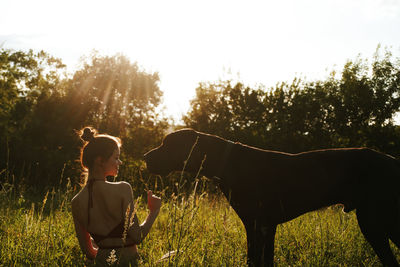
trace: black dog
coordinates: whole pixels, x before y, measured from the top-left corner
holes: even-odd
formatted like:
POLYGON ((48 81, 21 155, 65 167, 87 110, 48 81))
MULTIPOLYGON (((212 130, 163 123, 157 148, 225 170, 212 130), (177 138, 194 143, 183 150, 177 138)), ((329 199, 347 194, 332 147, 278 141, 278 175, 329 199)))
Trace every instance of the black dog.
POLYGON ((386 266, 399 266, 389 246, 389 238, 400 248, 400 162, 390 156, 365 148, 322 150, 293 154, 264 150, 225 140, 219 137, 202 133, 189 129, 185 129, 167 135, 160 146, 144 155, 149 171, 156 174, 165 175, 173 171, 182 171, 185 163, 185 171, 197 173, 203 161, 201 174, 210 178, 214 178, 245 226, 247 236, 248 254, 248 264, 252 266, 273 266, 274 238, 277 225, 288 221, 307 212, 335 204, 342 203, 346 212, 356 209, 357 219, 362 232, 382 262, 386 266))

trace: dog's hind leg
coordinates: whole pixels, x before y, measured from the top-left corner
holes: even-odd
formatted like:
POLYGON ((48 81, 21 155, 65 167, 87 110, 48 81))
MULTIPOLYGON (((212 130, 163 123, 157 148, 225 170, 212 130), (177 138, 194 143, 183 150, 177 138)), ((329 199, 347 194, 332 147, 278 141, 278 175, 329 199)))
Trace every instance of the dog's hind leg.
MULTIPOLYGON (((392 242, 400 249, 400 229, 389 229, 389 237, 392 242)), ((399 224, 400 226, 400 221, 399 224)), ((400 227, 399 225, 398 227, 400 227)))
POLYGON ((385 218, 385 213, 380 210, 377 203, 366 201, 362 207, 358 207, 356 212, 359 226, 362 232, 366 239, 370 244, 379 258, 381 262, 384 266, 399 266, 395 257, 392 252, 390 248, 389 242, 389 238, 386 227, 385 218))
POLYGON ((389 237, 392 242, 400 249, 400 198, 398 198, 398 200, 392 202, 390 213, 387 214, 388 230, 389 237))

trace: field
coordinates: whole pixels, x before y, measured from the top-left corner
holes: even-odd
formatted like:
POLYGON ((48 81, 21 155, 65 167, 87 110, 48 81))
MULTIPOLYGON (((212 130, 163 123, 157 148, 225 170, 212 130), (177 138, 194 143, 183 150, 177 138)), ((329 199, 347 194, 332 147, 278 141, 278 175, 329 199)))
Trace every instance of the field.
MULTIPOLYGON (((161 212, 149 235, 139 247, 141 266, 246 266, 246 237, 243 225, 224 197, 218 194, 206 194, 202 187, 195 184, 191 193, 164 196, 161 212), (160 261, 161 257, 171 250, 173 256, 160 261)), ((0 198, 0 266, 90 266, 94 264, 86 259, 81 253, 75 234, 70 209, 70 200, 79 188, 68 183, 64 186, 52 189, 43 194, 36 194, 20 185, 9 182, 1 185, 0 198)), ((340 207, 336 206, 310 213, 278 227, 275 245, 275 266, 381 266, 370 245, 364 239, 358 228, 354 212, 347 214, 342 212, 340 207)), ((142 220, 146 217, 146 203, 139 197, 138 202, 138 218, 142 220)), ((400 250, 391 245, 400 261, 400 250)))

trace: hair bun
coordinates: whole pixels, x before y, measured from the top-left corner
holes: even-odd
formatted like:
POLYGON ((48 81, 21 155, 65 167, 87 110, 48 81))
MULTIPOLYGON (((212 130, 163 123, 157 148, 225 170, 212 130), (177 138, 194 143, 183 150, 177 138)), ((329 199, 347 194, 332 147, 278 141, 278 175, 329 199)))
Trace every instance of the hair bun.
POLYGON ((87 142, 89 142, 94 139, 94 135, 96 134, 96 131, 93 129, 89 127, 85 127, 81 136, 81 139, 87 142))

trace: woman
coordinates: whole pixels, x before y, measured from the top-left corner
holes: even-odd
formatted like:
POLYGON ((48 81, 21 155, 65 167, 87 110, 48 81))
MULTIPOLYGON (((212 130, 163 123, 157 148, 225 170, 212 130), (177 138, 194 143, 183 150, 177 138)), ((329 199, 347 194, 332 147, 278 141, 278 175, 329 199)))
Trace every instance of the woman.
POLYGON ((107 182, 106 176, 117 176, 119 167, 122 163, 119 158, 121 142, 119 138, 104 134, 99 134, 92 128, 86 127, 80 133, 81 138, 85 143, 81 150, 81 165, 88 174, 84 188, 72 199, 72 213, 78 240, 83 253, 90 259, 95 259, 97 264, 106 265, 114 261, 126 265, 130 263, 134 264, 138 256, 137 246, 147 235, 159 212, 162 200, 148 191, 148 207, 150 212, 144 223, 140 225, 136 216, 133 212, 134 208, 132 189, 129 183, 123 182, 107 182))

